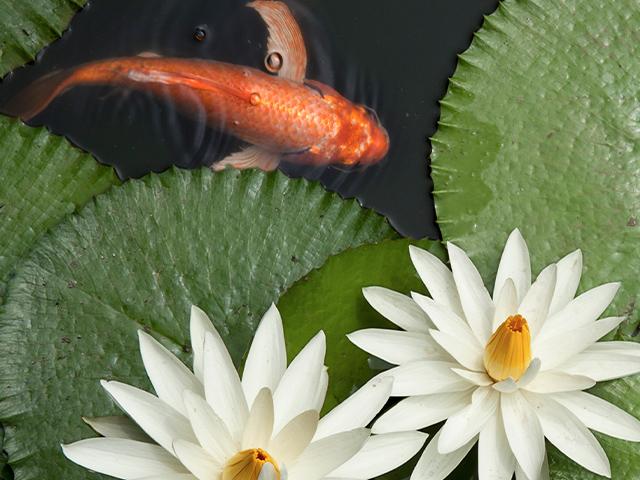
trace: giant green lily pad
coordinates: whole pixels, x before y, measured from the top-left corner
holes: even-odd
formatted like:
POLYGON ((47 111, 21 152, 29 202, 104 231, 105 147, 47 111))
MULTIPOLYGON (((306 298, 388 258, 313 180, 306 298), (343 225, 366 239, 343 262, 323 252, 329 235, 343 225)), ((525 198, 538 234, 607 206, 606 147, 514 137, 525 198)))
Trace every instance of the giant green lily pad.
MULTIPOLYGON (((495 274, 502 245, 508 232, 517 226, 522 230, 531 248, 533 267, 537 272, 545 264, 578 247, 584 251, 585 267, 582 289, 609 281, 622 280, 623 286, 609 312, 629 315, 629 320, 617 334, 617 338, 631 339, 640 318, 637 302, 640 285, 640 102, 640 43, 636 28, 640 23, 640 10, 636 1, 596 2, 585 0, 505 0, 477 34, 470 49, 463 54, 443 103, 440 127, 433 141, 433 172, 438 219, 444 237, 468 250, 488 280, 495 274)), ((636 444, 602 439, 613 465, 613 478, 630 479, 640 477, 640 447, 636 444)), ((640 376, 598 387, 595 392, 640 417, 640 376)), ((584 479, 593 477, 555 453, 550 460, 555 479, 584 479)))
MULTIPOLYGON (((0 417, 6 428, 5 446, 18 480, 62 478, 66 480, 98 478, 64 459, 58 444, 92 435, 79 416, 111 414, 117 410, 98 385, 99 378, 112 378, 148 387, 138 352, 136 329, 144 328, 182 358, 188 361, 188 312, 193 302, 209 313, 239 365, 260 315, 293 283, 342 249, 397 236, 382 217, 362 208, 354 201, 345 201, 314 183, 289 179, 280 173, 184 171, 175 170, 111 189, 44 237, 10 282, 0 321, 0 417)), ((297 321, 305 322, 307 317, 301 313, 297 321)))

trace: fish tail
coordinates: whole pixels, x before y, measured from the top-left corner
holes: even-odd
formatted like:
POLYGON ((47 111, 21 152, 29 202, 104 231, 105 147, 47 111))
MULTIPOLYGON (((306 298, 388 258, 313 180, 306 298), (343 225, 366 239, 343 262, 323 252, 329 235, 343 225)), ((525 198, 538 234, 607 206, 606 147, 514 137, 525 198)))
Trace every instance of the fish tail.
POLYGON ((47 108, 51 102, 74 84, 73 79, 73 70, 61 70, 50 73, 35 81, 14 97, 2 108, 6 114, 17 117, 25 121, 30 120, 47 108))

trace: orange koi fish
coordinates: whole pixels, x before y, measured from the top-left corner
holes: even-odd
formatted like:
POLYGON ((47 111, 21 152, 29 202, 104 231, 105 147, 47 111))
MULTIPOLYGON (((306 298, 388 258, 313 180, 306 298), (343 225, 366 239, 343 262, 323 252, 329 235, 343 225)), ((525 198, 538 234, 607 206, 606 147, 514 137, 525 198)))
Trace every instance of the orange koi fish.
POLYGON ((259 168, 268 171, 275 169, 282 160, 317 165, 367 166, 383 159, 389 150, 389 137, 374 111, 366 106, 354 104, 327 85, 306 78, 307 52, 301 31, 290 10, 284 3, 276 0, 258 0, 247 4, 259 13, 267 25, 269 34, 265 65, 270 74, 254 68, 207 60, 166 58, 151 54, 91 62, 66 71, 55 72, 35 82, 8 107, 9 112, 27 121, 42 111, 56 98, 74 86, 83 85, 115 85, 152 93, 162 98, 170 98, 184 115, 204 114, 208 123, 251 145, 214 164, 213 168, 218 171, 228 166, 240 169, 259 168))

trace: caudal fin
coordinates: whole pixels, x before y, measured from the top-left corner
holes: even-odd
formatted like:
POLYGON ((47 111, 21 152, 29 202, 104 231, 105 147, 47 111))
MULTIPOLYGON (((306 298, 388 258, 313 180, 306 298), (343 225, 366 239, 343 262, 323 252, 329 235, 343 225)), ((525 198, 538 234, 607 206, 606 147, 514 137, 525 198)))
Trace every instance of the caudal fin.
POLYGON ((1 108, 8 115, 17 117, 25 121, 30 120, 47 108, 50 103, 58 96, 71 86, 69 80, 73 71, 63 70, 51 73, 37 80, 20 92, 1 108))

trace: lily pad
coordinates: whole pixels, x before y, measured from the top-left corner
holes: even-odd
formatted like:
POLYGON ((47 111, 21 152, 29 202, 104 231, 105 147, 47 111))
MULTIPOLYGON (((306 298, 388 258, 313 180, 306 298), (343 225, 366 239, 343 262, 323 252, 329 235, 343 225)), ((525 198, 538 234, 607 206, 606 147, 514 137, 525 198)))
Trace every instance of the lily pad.
POLYGON ((71 18, 77 10, 85 4, 87 0, 31 0, 27 1, 5 0, 0 3, 0 78, 12 69, 35 59, 37 53, 46 45, 59 38, 67 27, 71 18))
MULTIPOLYGON (((505 238, 514 227, 520 227, 530 246, 534 271, 578 247, 583 249, 586 268, 581 286, 582 290, 605 282, 618 280, 624 283, 609 313, 628 315, 629 321, 615 334, 618 339, 633 340, 640 317, 637 301, 640 288, 640 189, 640 43, 633 26, 640 24, 640 12, 634 0, 611 2, 533 0, 525 1, 507 0, 485 22, 468 51, 464 53, 442 104, 441 122, 433 143, 432 163, 438 219, 444 239, 455 242, 468 251, 490 284, 505 238)), ((640 477, 640 445, 602 439, 613 466, 613 478, 630 479, 640 477)), ((596 393, 640 417, 640 376, 598 386, 596 393)), ((596 478, 555 453, 550 458, 554 479, 596 478)))
MULTIPOLYGON (((189 362, 188 315, 192 302, 208 312, 227 343, 236 363, 240 364, 257 322, 266 309, 292 284, 341 250, 397 236, 382 217, 326 191, 319 185, 300 180, 291 180, 279 173, 266 174, 254 171, 214 174, 207 170, 188 172, 174 170, 110 190, 47 234, 17 271, 8 288, 6 302, 0 315, 0 418, 5 426, 5 447, 17 478, 24 480, 48 478, 78 479, 99 478, 65 460, 58 445, 92 435, 80 419, 81 415, 107 415, 118 411, 99 386, 98 379, 112 378, 148 388, 138 351, 136 330, 144 328, 184 360, 189 362)), ((306 322, 306 315, 300 315, 297 322, 306 322)))

